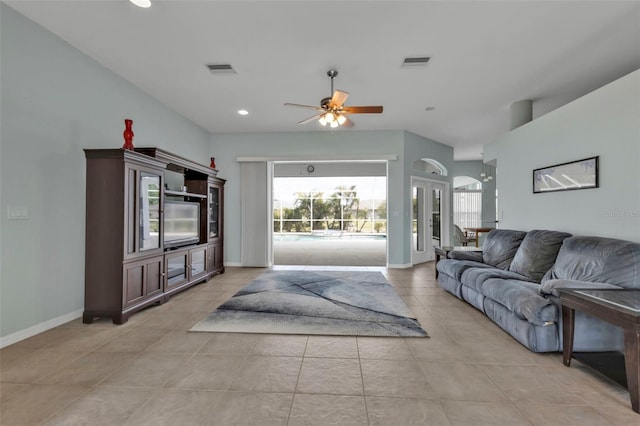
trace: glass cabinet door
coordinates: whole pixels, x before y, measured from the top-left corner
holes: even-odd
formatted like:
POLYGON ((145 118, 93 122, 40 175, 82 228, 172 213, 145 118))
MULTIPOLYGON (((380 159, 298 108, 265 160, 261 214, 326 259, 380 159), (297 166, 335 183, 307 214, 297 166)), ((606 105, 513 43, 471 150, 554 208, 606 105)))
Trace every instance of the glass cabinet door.
POLYGON ((206 271, 206 248, 202 248, 198 249, 192 249, 190 253, 191 259, 191 276, 192 278, 205 273, 206 271))
POLYGON ((138 211, 139 221, 138 238, 138 250, 142 251, 160 248, 160 199, 161 177, 162 176, 140 170, 139 177, 139 190, 138 211))
POLYGON ((220 189, 215 186, 209 185, 208 196, 208 233, 209 239, 219 237, 219 203, 220 189))
POLYGON ((167 289, 186 282, 188 278, 188 252, 184 251, 176 254, 167 255, 165 260, 166 266, 167 289))

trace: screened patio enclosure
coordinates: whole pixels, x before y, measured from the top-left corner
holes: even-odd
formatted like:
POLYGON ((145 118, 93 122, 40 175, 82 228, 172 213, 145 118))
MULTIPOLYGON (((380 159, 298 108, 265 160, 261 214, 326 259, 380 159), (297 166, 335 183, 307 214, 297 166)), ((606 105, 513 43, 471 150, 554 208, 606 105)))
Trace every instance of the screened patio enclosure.
POLYGON ((386 166, 385 162, 371 163, 286 163, 274 165, 272 211, 273 251, 274 265, 386 266, 386 222, 387 218, 386 193, 386 166))

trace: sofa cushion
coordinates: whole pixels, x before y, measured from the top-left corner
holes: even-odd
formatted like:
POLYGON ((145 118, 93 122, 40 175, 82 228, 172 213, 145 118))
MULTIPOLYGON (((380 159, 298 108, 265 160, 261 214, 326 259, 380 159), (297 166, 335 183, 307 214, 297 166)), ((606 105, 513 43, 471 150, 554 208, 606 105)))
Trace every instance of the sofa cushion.
POLYGON ((622 289, 622 287, 604 283, 597 283, 581 281, 555 279, 551 280, 548 280, 541 284, 539 290, 540 294, 545 295, 552 295, 560 298, 559 289, 566 288, 570 289, 574 288, 594 290, 605 289, 622 289))
POLYGON ((467 268, 461 275, 460 281, 462 282, 463 286, 473 288, 480 293, 482 285, 487 279, 493 278, 512 279, 522 281, 534 281, 517 273, 491 267, 493 268, 467 268))
POLYGON ((537 325, 545 325, 550 322, 558 322, 558 308, 549 300, 538 293, 539 285, 534 283, 509 279, 492 278, 485 281, 482 287, 482 293, 485 297, 501 304, 511 311, 519 317, 537 325))
POLYGON ((519 317, 502 305, 485 297, 484 306, 486 315, 519 342, 525 346, 530 350, 536 352, 556 352, 563 347, 558 343, 558 337, 557 324, 541 325, 533 324, 526 320, 519 317))
POLYGON ((501 269, 508 270, 514 256, 526 234, 522 231, 496 229, 489 232, 486 237, 483 246, 483 262, 501 269))
POLYGON ((539 283, 544 275, 553 265, 562 244, 565 239, 571 236, 571 234, 557 231, 539 230, 532 230, 527 233, 519 247, 510 265, 509 270, 525 276, 539 283))
POLYGON ((466 269, 474 267, 479 268, 490 268, 490 266, 482 263, 470 261, 460 260, 455 260, 445 259, 438 262, 436 267, 439 273, 440 274, 444 274, 456 279, 458 281, 460 281, 461 275, 466 269))
POLYGON ((468 260, 482 263, 482 251, 464 251, 456 250, 452 251, 448 254, 448 258, 452 259, 461 260, 468 260))
POLYGON ((543 276, 543 282, 552 279, 559 279, 577 281, 597 282, 614 285, 626 288, 640 288, 640 244, 622 240, 598 237, 571 237, 564 240, 553 267, 543 276))

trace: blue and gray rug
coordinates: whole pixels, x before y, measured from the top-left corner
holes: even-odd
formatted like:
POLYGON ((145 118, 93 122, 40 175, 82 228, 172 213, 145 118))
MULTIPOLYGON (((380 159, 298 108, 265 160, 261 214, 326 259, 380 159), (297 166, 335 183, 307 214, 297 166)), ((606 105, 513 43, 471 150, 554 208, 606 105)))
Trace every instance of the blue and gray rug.
POLYGON ((380 272, 267 271, 250 283, 189 331, 290 334, 409 337, 428 337, 427 333, 412 315, 409 309, 380 272))

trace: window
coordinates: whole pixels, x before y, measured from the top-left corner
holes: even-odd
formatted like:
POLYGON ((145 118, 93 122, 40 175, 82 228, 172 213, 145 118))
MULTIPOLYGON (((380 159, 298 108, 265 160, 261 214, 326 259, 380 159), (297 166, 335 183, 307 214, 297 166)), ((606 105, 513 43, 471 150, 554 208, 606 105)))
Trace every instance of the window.
POLYGON ((435 159, 427 158, 416 160, 413 163, 413 169, 425 173, 438 175, 447 176, 448 174, 447 168, 441 163, 435 159))
POLYGON ((462 229, 466 227, 481 227, 482 223, 482 183, 475 179, 467 176, 458 176, 453 179, 454 183, 453 200, 453 214, 454 224, 458 226, 462 229))

